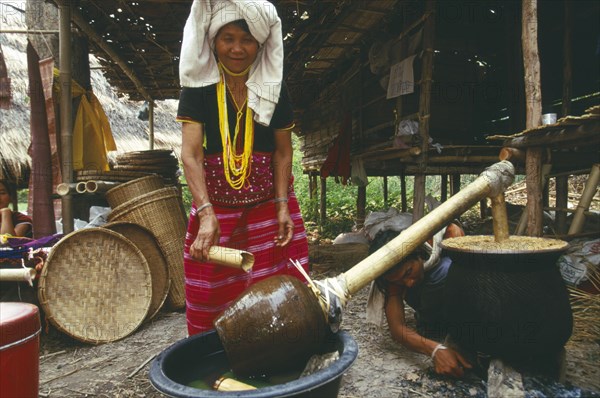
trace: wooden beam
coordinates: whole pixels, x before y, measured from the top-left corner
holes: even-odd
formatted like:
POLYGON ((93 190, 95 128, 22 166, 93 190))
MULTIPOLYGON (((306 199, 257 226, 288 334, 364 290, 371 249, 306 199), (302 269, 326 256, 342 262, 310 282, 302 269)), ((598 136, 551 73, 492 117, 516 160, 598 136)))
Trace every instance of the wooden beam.
MULTIPOLYGON (((152 102, 152 98, 136 74, 113 48, 101 38, 83 17, 82 15, 75 10, 72 10, 72 19, 75 24, 86 36, 103 50, 122 70, 136 87, 139 92, 147 101, 152 102)), ((65 2, 65 0, 59 0, 60 5, 65 2)))

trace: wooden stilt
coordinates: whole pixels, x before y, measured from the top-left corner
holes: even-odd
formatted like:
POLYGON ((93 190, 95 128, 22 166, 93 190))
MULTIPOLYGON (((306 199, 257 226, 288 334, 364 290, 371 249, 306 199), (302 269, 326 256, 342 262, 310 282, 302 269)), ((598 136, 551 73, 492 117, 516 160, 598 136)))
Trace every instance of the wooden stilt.
POLYGON ((592 200, 598 188, 598 184, 600 180, 600 164, 595 164, 592 168, 576 210, 570 227, 568 233, 570 235, 579 233, 583 228, 585 220, 585 212, 588 210, 592 200))
POLYGON ((326 206, 326 200, 327 188, 326 179, 321 177, 320 181, 321 185, 320 198, 320 212, 319 210, 321 224, 322 224, 327 221, 326 206))
POLYGON ((356 225, 357 229, 363 228, 364 224, 366 215, 366 186, 358 186, 357 199, 357 214, 356 225))
POLYGON ((556 176, 556 206, 555 227, 557 234, 561 235, 566 234, 567 230, 567 213, 564 209, 568 208, 568 176, 556 176))

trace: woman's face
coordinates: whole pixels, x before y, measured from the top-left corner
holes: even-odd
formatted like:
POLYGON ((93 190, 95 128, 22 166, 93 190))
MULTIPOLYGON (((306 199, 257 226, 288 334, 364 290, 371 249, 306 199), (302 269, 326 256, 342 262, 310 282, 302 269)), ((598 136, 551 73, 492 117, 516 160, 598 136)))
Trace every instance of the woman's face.
POLYGON ((418 257, 411 257, 403 262, 402 265, 393 272, 386 276, 386 279, 391 283, 409 288, 411 288, 420 282, 424 276, 423 260, 418 257))
POLYGON ((9 192, 6 186, 2 183, 0 183, 0 209, 5 208, 10 206, 11 200, 9 192))
POLYGON ((226 68, 235 73, 240 73, 247 69, 256 59, 259 47, 259 43, 252 35, 233 23, 231 23, 222 27, 219 31, 215 39, 215 48, 218 59, 226 68))

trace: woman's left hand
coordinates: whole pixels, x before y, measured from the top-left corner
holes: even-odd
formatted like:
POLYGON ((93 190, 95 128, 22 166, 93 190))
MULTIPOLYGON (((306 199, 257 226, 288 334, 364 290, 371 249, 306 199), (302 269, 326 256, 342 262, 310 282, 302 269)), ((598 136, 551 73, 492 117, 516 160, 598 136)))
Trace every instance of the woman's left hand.
POLYGON ((274 239, 277 247, 283 247, 290 243, 293 237, 294 228, 294 224, 291 218, 287 204, 286 202, 277 204, 277 212, 278 228, 278 232, 274 239))

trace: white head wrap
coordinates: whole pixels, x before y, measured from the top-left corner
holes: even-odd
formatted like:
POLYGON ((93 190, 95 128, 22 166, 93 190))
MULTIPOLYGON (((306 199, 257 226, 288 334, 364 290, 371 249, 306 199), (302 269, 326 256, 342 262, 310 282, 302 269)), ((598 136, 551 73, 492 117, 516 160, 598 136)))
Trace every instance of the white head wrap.
POLYGON ((184 29, 179 69, 181 85, 185 87, 202 87, 215 84, 219 81, 219 72, 213 52, 214 39, 221 27, 236 20, 245 19, 252 35, 261 45, 256 60, 252 66, 246 84, 248 90, 248 104, 255 114, 255 121, 264 125, 269 125, 279 98, 283 76, 283 46, 281 21, 273 4, 264 0, 194 0, 184 29))

